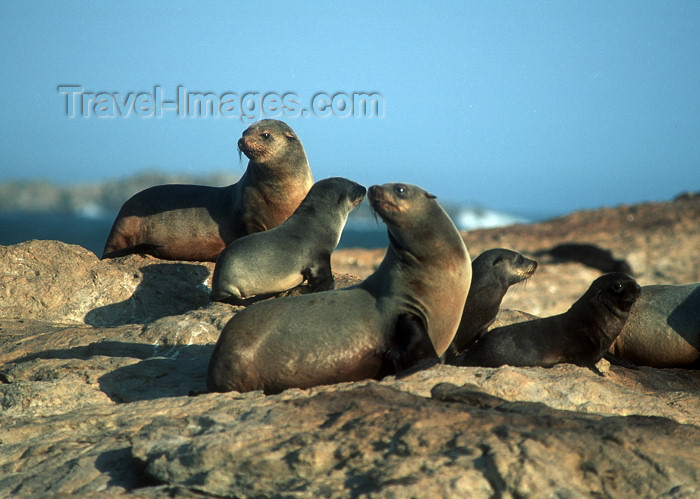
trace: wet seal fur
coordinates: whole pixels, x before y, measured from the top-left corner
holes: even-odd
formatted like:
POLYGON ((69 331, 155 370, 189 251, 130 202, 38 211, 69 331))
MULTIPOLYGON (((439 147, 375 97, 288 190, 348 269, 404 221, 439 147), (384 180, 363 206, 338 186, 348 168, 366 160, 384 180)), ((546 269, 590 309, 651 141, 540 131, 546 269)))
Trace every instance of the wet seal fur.
POLYGON ((559 363, 570 363, 589 368, 601 375, 595 365, 603 356, 622 329, 628 317, 630 309, 640 293, 640 288, 635 280, 623 273, 608 273, 596 279, 585 293, 565 313, 545 318, 522 322, 493 329, 472 347, 457 358, 454 365, 496 367, 507 364, 514 366, 535 366, 550 367, 559 363))
POLYGON ((242 391, 262 390, 266 393, 276 393, 289 388, 307 388, 319 385, 381 377, 408 369, 424 359, 431 359, 443 354, 451 342, 457 329, 471 280, 471 266, 467 248, 453 222, 432 195, 419 187, 405 184, 386 184, 369 188, 368 195, 371 206, 387 225, 389 244, 386 255, 377 270, 364 281, 352 287, 255 303, 235 315, 223 329, 210 360, 207 384, 210 391, 242 391))
POLYGON ((279 226, 264 232, 255 233, 235 240, 218 256, 212 279, 211 299, 239 305, 293 288, 306 280, 311 291, 328 290, 333 284, 330 257, 338 242, 350 212, 364 197, 366 188, 345 178, 335 177, 322 180, 315 184, 293 214, 279 226))
POLYGON ((220 252, 231 242, 245 235, 270 229, 281 224, 294 212, 313 184, 313 179, 302 143, 290 127, 279 120, 262 120, 246 128, 237 146, 250 160, 246 171, 237 183, 224 187, 176 184, 155 186, 138 193, 125 202, 116 218, 106 242, 102 258, 112 258, 133 253, 151 254, 161 259, 195 261, 215 261, 220 252))
POLYGON ((700 360, 700 282, 682 285, 654 285, 642 286, 639 298, 632 307, 629 317, 619 336, 615 340, 609 351, 618 358, 634 364, 660 368, 669 367, 697 367, 700 360))
POLYGON ((503 298, 510 286, 524 281, 533 275, 537 268, 537 262, 509 249, 499 248, 493 248, 485 251, 472 261, 472 280, 461 321, 454 339, 445 355, 448 362, 461 352, 465 350, 485 334, 496 318, 503 298))

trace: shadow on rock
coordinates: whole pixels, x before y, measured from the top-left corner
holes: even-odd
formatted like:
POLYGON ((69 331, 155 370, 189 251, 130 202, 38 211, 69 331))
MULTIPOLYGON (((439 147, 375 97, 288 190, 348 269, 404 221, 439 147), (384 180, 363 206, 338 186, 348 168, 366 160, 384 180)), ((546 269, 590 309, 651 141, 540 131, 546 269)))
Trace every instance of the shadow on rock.
POLYGON ((170 345, 166 346, 143 343, 134 343, 114 341, 104 341, 74 348, 47 350, 30 354, 11 362, 16 365, 37 360, 56 359, 66 360, 73 359, 86 360, 86 371, 102 372, 109 371, 98 379, 99 388, 112 400, 119 403, 168 397, 186 396, 192 392, 199 393, 206 390, 206 376, 208 364, 214 345, 170 345), (122 359, 116 362, 119 367, 114 368, 115 361, 109 359, 122 359), (138 359, 135 363, 131 359, 138 359))
POLYGON ((204 283, 211 271, 204 265, 180 263, 170 264, 149 264, 141 268, 142 279, 132 296, 124 301, 95 308, 87 313, 84 320, 87 324, 97 327, 109 327, 130 324, 145 324, 166 316, 181 314, 209 303, 209 289, 204 283))
POLYGON ((215 345, 189 345, 173 347, 161 353, 162 356, 151 356, 136 363, 115 369, 101 376, 98 381, 101 390, 113 401, 119 403, 170 397, 186 396, 193 393, 200 393, 206 391, 206 379, 208 363, 215 345))
POLYGON ((130 446, 127 445, 122 448, 106 451, 99 455, 95 461, 95 468, 110 476, 107 487, 119 487, 129 490, 156 485, 159 484, 144 473, 145 464, 132 456, 130 446))
POLYGON ((31 353, 26 355, 11 362, 15 364, 32 361, 38 359, 79 359, 86 360, 96 356, 113 357, 128 357, 142 359, 152 357, 157 354, 161 347, 143 343, 133 343, 117 341, 99 341, 87 345, 64 349, 54 349, 31 353))

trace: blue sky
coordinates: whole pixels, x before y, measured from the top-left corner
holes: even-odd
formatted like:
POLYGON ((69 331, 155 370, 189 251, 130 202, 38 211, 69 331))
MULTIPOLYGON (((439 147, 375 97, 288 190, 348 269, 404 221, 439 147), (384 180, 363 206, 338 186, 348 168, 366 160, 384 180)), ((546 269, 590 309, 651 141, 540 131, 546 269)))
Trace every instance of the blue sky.
POLYGON ((395 181, 419 184, 445 200, 482 205, 529 216, 554 215, 577 209, 671 198, 681 192, 700 188, 700 1, 679 1, 425 2, 355 2, 339 5, 317 2, 116 2, 4 2, 0 3, 0 61, 3 75, 0 79, 0 180, 38 178, 70 184, 122 177, 147 169, 194 173, 226 169, 242 172, 235 143, 248 124, 238 117, 180 116, 172 110, 141 118, 135 113, 99 118, 88 100, 88 116, 67 117, 67 94, 59 92, 59 85, 77 85, 84 94, 108 93, 121 99, 160 90, 165 101, 175 100, 178 91, 211 93, 219 99, 226 94, 295 94, 300 106, 308 109, 314 94, 375 93, 381 95, 383 116, 279 116, 296 130, 303 142, 316 179, 342 175, 366 185, 395 181))

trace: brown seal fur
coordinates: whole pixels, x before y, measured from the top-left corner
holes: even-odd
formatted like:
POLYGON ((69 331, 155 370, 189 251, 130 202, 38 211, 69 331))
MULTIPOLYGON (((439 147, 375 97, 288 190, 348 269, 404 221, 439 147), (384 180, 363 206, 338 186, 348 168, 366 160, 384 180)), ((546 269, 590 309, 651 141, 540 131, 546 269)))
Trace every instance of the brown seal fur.
POLYGON ((642 287, 640 296, 632 307, 628 320, 609 351, 619 358, 637 365, 657 367, 682 367, 691 366, 696 367, 700 358, 700 282, 683 285, 650 285, 642 287))
POLYGON ((330 259, 332 252, 337 245, 349 214, 364 197, 366 190, 363 186, 344 178, 335 177, 322 180, 315 184, 294 213, 279 226, 264 232, 255 233, 238 239, 230 244, 218 257, 212 279, 211 300, 242 304, 293 288, 307 280, 310 291, 329 290, 333 283, 330 259))
POLYGON ((286 220, 300 204, 313 184, 313 179, 302 143, 291 128, 283 122, 275 120, 262 120, 247 128, 238 142, 239 149, 250 159, 246 172, 237 183, 226 187, 217 187, 193 185, 160 185, 141 191, 125 202, 117 216, 107 240, 102 258, 111 258, 132 253, 147 253, 168 260, 214 261, 227 244, 242 236, 276 227, 286 220))
POLYGON ((208 388, 212 391, 240 391, 261 390, 271 394, 293 387, 306 388, 318 385, 380 377, 407 369, 424 359, 436 358, 447 349, 457 329, 470 284, 471 264, 464 241, 449 217, 432 195, 419 187, 403 184, 387 184, 370 187, 368 197, 372 207, 387 225, 389 244, 386 254, 378 269, 364 281, 352 287, 256 303, 237 313, 223 329, 209 363, 208 388))
POLYGON ((595 365, 603 356, 622 329, 629 315, 629 311, 639 294, 639 285, 630 277, 623 273, 608 273, 596 279, 580 299, 575 302, 567 312, 555 316, 518 323, 491 330, 471 348, 457 358, 455 365, 496 367, 506 364, 517 366, 537 366, 550 367, 559 363, 570 363, 587 367, 600 374, 595 365))
POLYGON ((472 261, 472 280, 461 321, 454 339, 447 352, 448 357, 455 355, 465 350, 485 334, 497 316, 503 298, 510 286, 521 282, 531 277, 537 268, 537 262, 528 258, 517 252, 502 248, 493 248, 485 251, 472 261))

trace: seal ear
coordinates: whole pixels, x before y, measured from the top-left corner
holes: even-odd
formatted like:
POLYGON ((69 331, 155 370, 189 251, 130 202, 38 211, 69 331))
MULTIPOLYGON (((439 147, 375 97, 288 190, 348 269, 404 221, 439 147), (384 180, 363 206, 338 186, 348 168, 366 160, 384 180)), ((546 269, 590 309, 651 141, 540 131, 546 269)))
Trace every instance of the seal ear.
POLYGON ((437 197, 437 196, 427 192, 424 193, 425 197, 429 199, 436 199, 437 197))
POLYGON ((298 139, 294 132, 290 131, 285 131, 284 133, 285 137, 291 141, 297 141, 298 139))

